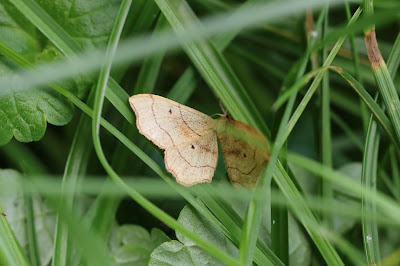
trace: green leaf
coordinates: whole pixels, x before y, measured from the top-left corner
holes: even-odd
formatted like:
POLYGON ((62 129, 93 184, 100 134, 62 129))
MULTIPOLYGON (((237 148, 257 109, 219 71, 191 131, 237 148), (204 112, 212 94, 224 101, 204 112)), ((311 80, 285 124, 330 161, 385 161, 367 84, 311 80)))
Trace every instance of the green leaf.
POLYGON ((147 265, 149 261, 151 252, 157 247, 163 243, 171 240, 160 230, 156 229, 152 230, 151 235, 147 230, 140 226, 134 225, 123 225, 118 228, 111 237, 112 252, 114 256, 115 261, 120 265, 147 265))
POLYGON ((168 265, 187 266, 194 265, 192 266, 201 265, 224 265, 219 261, 215 259, 196 246, 186 246, 178 241, 174 240, 173 241, 167 242, 163 244, 154 251, 151 255, 149 266, 168 265))
MULTIPOLYGON (((6 144, 13 136, 18 140, 24 142, 36 141, 42 138, 46 129, 46 122, 56 125, 66 125, 72 118, 74 106, 60 94, 45 88, 36 90, 31 89, 9 94, 0 98, 0 145, 6 144)), ((40 44, 37 31, 32 24, 27 21, 16 8, 7 2, 0 3, 0 15, 2 22, 0 29, 0 41, 22 54, 23 54, 29 59, 34 59, 40 52, 40 44)), ((0 77, 13 73, 15 67, 6 59, 2 58, 0 65, 0 77)))
MULTIPOLYGON (((24 207, 25 203, 22 186, 22 180, 18 172, 11 170, 0 170, 0 204, 7 215, 7 219, 14 234, 27 254, 29 249, 27 235, 27 224, 25 209, 24 207)), ((36 239, 39 249, 39 254, 42 265, 46 265, 51 261, 53 250, 53 233, 55 222, 55 218, 51 209, 38 197, 34 197, 33 206, 35 223, 35 227, 37 239, 36 239)))
POLYGON ((154 246, 158 246, 165 242, 172 240, 164 233, 164 232, 157 228, 153 228, 151 231, 151 239, 154 245, 154 246))
MULTIPOLYGON (((179 222, 192 231, 200 235, 202 238, 207 240, 233 256, 237 256, 237 249, 235 253, 235 248, 233 244, 229 241, 227 241, 226 237, 208 220, 201 215, 194 209, 189 204, 184 208, 183 208, 178 219, 179 222)), ((178 240, 187 246, 191 246, 195 245, 193 241, 181 234, 178 231, 176 235, 178 240)))
POLYGON ((0 16, 1 20, 0 29, 0 41, 5 43, 10 46, 16 51, 23 54, 28 55, 28 53, 32 59, 40 50, 40 43, 38 37, 38 32, 34 26, 12 5, 6 0, 0 3, 0 16))
MULTIPOLYGON (((170 264, 179 265, 221 265, 221 262, 200 248, 191 240, 178 232, 176 234, 178 241, 174 240, 163 244, 153 251, 149 264, 150 265, 172 265, 170 264)), ((186 227, 211 243, 230 254, 237 256, 238 252, 237 248, 214 226, 211 223, 211 222, 202 216, 189 205, 187 205, 181 212, 178 221, 186 227)))
POLYGON ((66 0, 38 0, 39 5, 76 41, 78 45, 84 48, 100 47, 106 45, 117 14, 121 0, 100 1, 96 0, 74 1, 73 2, 66 0))
MULTIPOLYGON (((174 240, 163 244, 153 251, 149 265, 168 265, 172 262, 179 265, 199 265, 199 263, 203 265, 207 264, 212 265, 221 265, 221 262, 214 258, 206 252, 200 249, 188 238, 178 232, 177 231, 176 236, 179 241, 174 240)), ((183 225, 218 247, 222 250, 235 257, 238 255, 238 248, 231 243, 221 231, 214 226, 210 221, 200 214, 191 206, 189 205, 183 208, 178 219, 183 225)), ((290 251, 290 261, 293 261, 295 265, 309 265, 310 261, 310 254, 311 250, 308 244, 305 236, 294 219, 290 218, 289 225, 291 234, 289 235, 290 251)), ((267 229, 270 219, 266 214, 263 224, 260 235, 266 243, 270 242, 270 234, 267 229)), ((242 216, 245 214, 247 203, 240 200, 233 200, 233 208, 242 216)))
MULTIPOLYGON (((46 128, 46 121, 54 125, 62 126, 66 124, 72 119, 74 107, 66 98, 53 90, 43 88, 33 90, 29 89, 16 92, 12 92, 0 98, 0 126, 0 145, 6 144, 13 136, 19 141, 24 142, 28 142, 40 140, 44 135, 46 128)), ((0 72, 11 72, 8 68, 0 64, 0 72)))

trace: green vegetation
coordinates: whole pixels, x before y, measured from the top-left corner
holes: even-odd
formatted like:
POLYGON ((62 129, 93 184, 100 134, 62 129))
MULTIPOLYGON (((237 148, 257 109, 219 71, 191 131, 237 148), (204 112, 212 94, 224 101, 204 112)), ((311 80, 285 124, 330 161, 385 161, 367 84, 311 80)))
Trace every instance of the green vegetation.
POLYGON ((0 265, 252 265, 398 265, 400 240, 400 113, 398 65, 400 61, 399 2, 394 0, 333 1, 311 0, 279 1, 239 0, 104 0, 71 1, 63 0, 4 0, 0 4, 0 209, 0 265), (222 113, 219 103, 236 119, 254 126, 269 139, 270 159, 253 191, 234 189, 228 180, 221 156, 212 183, 186 187, 179 185, 165 169, 162 151, 137 132, 134 113, 128 103, 129 95, 151 93, 161 95, 210 115, 222 113))

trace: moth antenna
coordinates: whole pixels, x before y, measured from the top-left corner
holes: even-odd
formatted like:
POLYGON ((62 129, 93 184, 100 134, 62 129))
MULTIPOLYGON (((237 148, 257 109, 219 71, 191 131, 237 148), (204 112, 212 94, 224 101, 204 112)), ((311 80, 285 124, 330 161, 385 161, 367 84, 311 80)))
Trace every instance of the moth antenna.
POLYGON ((225 114, 215 113, 209 116, 213 117, 216 116, 222 117, 226 117, 226 115, 225 114))
POLYGON ((224 108, 221 101, 219 97, 218 98, 218 102, 220 107, 223 112, 223 115, 226 116, 227 116, 227 110, 225 109, 224 108))

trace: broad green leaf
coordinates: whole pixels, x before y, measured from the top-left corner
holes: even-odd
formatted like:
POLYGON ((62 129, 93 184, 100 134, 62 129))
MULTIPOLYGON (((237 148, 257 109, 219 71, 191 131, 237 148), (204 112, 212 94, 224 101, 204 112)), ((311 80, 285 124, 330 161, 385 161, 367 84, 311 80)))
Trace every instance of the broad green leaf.
MULTIPOLYGON (((47 122, 59 126, 67 124, 72 118, 74 107, 66 98, 53 90, 45 88, 32 90, 30 89, 19 91, 15 93, 10 90, 10 93, 0 98, 0 145, 6 144, 13 137, 22 142, 28 142, 40 140, 43 136, 46 130, 47 122)), ((5 73, 12 73, 8 67, 0 64, 0 78, 5 73)))
MULTIPOLYGON (((196 246, 195 243, 178 232, 176 234, 178 241, 174 240, 163 244, 152 252, 149 265, 169 265, 172 263, 178 265, 221 265, 221 262, 196 246)), ((191 206, 187 205, 181 212, 178 220, 186 227, 195 232, 205 239, 217 246, 222 250, 235 257, 238 255, 238 248, 231 243, 212 223, 201 215, 191 206)), ((295 220, 291 218, 289 223, 290 231, 289 239, 290 247, 290 257, 291 265, 309 265, 310 261, 310 254, 311 250, 304 234, 299 227, 295 220)), ((268 229, 270 219, 266 212, 260 235, 265 243, 270 243, 270 233, 268 229)), ((247 204, 238 200, 233 202, 234 209, 243 217, 245 213, 247 204)))
POLYGON ((153 229, 150 234, 144 227, 136 225, 123 225, 115 229, 111 237, 111 245, 112 253, 117 264, 120 265, 147 265, 150 259, 150 255, 153 251, 156 248, 164 242, 170 241, 170 238, 164 234, 160 229, 153 229))
MULTIPOLYGON (((27 254, 28 252, 28 241, 26 235, 26 223, 25 202, 22 187, 22 183, 23 181, 18 172, 11 170, 0 170, 0 205, 8 216, 6 216, 13 232, 20 244, 24 249, 27 254)), ((53 247, 53 234, 55 222, 55 217, 53 211, 38 197, 34 197, 33 205, 34 213, 35 225, 41 265, 48 265, 52 257, 53 247)))
POLYGON ((150 236, 154 246, 158 246, 165 242, 170 241, 170 239, 164 232, 157 228, 153 228, 151 231, 150 236))
POLYGON ((80 1, 58 0, 36 0, 39 4, 65 31, 69 33, 72 38, 83 48, 87 49, 97 47, 105 46, 107 43, 121 1, 119 0, 90 0, 80 1))
MULTIPOLYGON (((192 231, 197 233, 202 236, 203 239, 206 239, 212 243, 216 246, 234 256, 237 256, 237 251, 232 243, 208 220, 202 216, 188 204, 181 212, 179 216, 178 221, 188 228, 192 231)), ((193 246, 195 245, 193 241, 178 232, 176 235, 178 240, 187 246, 193 246)))
MULTIPOLYGON (((164 243, 152 252, 149 265, 172 265, 170 264, 179 265, 220 265, 223 263, 208 253, 196 246, 193 241, 178 232, 176 234, 178 241, 174 240, 164 243)), ((237 256, 238 250, 216 227, 211 224, 211 222, 202 216, 189 205, 187 205, 181 212, 178 221, 192 231, 200 235, 204 239, 217 246, 222 250, 234 256, 237 256)))
POLYGON ((224 265, 219 261, 215 259, 207 253, 195 246, 187 246, 176 240, 172 240, 172 241, 164 243, 160 246, 152 253, 150 261, 149 266, 173 265, 180 266, 213 265, 224 265))
POLYGON ((34 26, 12 5, 6 0, 0 2, 0 41, 12 47, 16 51, 25 55, 32 59, 40 50, 40 43, 38 37, 38 32, 34 26))
MULTIPOLYGON (((10 94, 0 99, 0 134, 0 145, 4 145, 13 137, 22 142, 28 142, 40 140, 46 131, 47 122, 60 126, 67 124, 72 118, 74 109, 72 104, 58 93, 47 89, 34 90, 30 87, 25 90, 10 94)), ((77 1, 73 3, 63 0, 37 0, 43 9, 73 37, 77 44, 84 48, 91 48, 104 46, 108 40, 119 5, 120 0, 106 1, 77 1)), ((34 63, 42 61, 54 61, 60 54, 50 42, 44 48, 41 44, 39 31, 11 4, 7 1, 0 4, 0 15, 2 22, 0 29, 0 40, 34 63), (53 51, 54 55, 47 51, 53 51)), ((78 86, 80 96, 85 95, 88 87, 84 78, 78 78, 75 84, 70 83, 69 90, 75 94, 78 86)), ((15 71, 15 67, 9 67, 10 63, 2 59, 8 65, 0 65, 0 77, 15 71)))

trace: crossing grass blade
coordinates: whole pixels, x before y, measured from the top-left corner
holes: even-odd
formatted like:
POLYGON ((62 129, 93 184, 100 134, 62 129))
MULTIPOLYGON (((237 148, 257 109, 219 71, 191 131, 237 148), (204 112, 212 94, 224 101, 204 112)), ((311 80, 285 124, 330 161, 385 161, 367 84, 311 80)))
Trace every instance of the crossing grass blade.
MULTIPOLYGON (((363 186, 371 190, 376 190, 378 157, 380 137, 379 133, 377 129, 377 124, 371 116, 367 134, 366 142, 363 161, 362 178, 362 182, 363 186)), ((368 263, 371 264, 377 263, 381 261, 379 246, 378 226, 376 220, 369 220, 363 219, 362 223, 363 233, 363 239, 365 251, 368 263)), ((375 202, 362 198, 362 206, 363 214, 366 215, 376 216, 376 207, 375 202)))
MULTIPOLYGON (((371 64, 371 68, 374 74, 379 90, 381 94, 391 122, 395 133, 396 141, 398 144, 400 141, 400 102, 399 97, 388 69, 379 49, 378 44, 376 39, 375 28, 374 26, 365 29, 364 37, 368 55, 369 60, 371 64)), ((374 6, 372 0, 365 0, 363 4, 365 8, 365 17, 371 16, 374 11, 374 6)), ((394 70, 395 68, 391 69, 394 70)))
POLYGON ((365 103, 369 109, 374 115, 375 117, 383 127, 388 134, 399 151, 400 151, 398 141, 395 134, 396 134, 391 123, 383 111, 376 102, 370 95, 350 74, 346 72, 342 69, 338 67, 332 67, 333 71, 334 70, 346 80, 357 93, 365 103))

